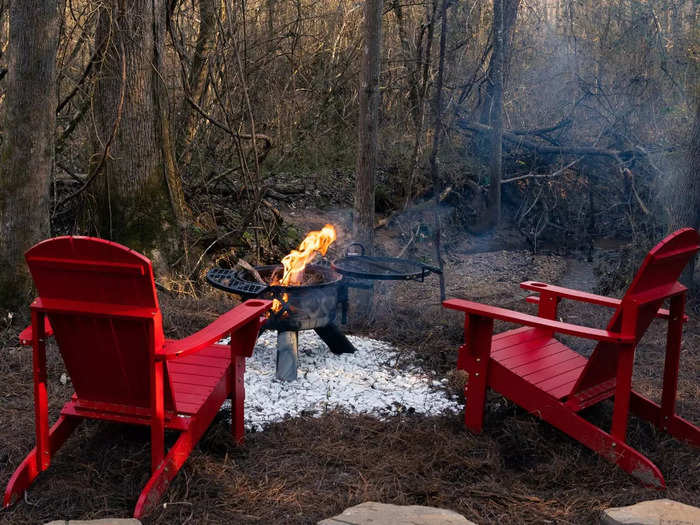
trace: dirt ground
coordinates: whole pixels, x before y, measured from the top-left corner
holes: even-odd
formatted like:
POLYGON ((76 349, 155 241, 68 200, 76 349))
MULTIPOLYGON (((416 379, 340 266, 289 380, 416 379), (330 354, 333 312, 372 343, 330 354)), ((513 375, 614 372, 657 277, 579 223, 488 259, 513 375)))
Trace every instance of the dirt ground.
MULTIPOLYGON (((527 523, 596 523, 603 508, 663 497, 700 505, 700 456, 696 450, 632 417, 627 440, 660 467, 669 488, 664 492, 650 490, 581 445, 497 395, 489 393, 484 432, 476 436, 465 430, 461 414, 429 418, 407 414, 384 421, 335 411, 318 418, 300 417, 271 425, 263 432, 249 433, 243 447, 233 446, 224 414, 216 420, 162 498, 163 505, 143 521, 147 524, 185 523, 310 524, 367 500, 389 503, 429 505, 453 509, 478 524, 527 523)), ((148 431, 109 423, 84 422, 58 453, 50 469, 31 487, 26 500, 0 513, 0 524, 33 524, 58 519, 87 519, 130 516, 139 493, 149 476, 148 431)), ((575 256, 533 255, 508 234, 486 238, 461 237, 448 229, 445 240, 447 294, 533 313, 517 283, 531 279, 593 289, 591 266, 575 256)), ((425 283, 378 284, 372 324, 356 322, 357 331, 393 342, 402 350, 414 352, 423 366, 437 377, 450 377, 449 388, 459 390, 465 379, 454 372, 463 316, 441 309, 436 275, 425 283)), ((0 320, 0 423, 0 486, 5 486, 12 472, 33 445, 31 352, 15 345, 22 319, 0 320)), ((168 336, 180 336, 199 328, 232 305, 232 299, 215 291, 196 298, 161 296, 168 336)), ((686 328, 679 381, 678 413, 698 425, 700 418, 700 314, 691 310, 686 328)), ((663 362, 664 324, 656 321, 637 350, 634 386, 642 393, 658 400, 663 362)), ((377 233, 385 252, 431 261, 430 235, 421 233, 419 216, 377 233)), ((60 382, 63 366, 55 347, 49 351, 50 400, 53 419, 73 391, 60 382)), ((603 327, 611 311, 586 305, 564 303, 561 312, 566 321, 603 327)), ((346 225, 344 211, 333 216, 306 214, 297 222, 302 227, 322 225, 327 219, 346 225)), ((586 411, 585 417, 608 428, 612 406, 607 402, 586 411)), ((568 342, 584 354, 591 348, 569 338, 568 342)))

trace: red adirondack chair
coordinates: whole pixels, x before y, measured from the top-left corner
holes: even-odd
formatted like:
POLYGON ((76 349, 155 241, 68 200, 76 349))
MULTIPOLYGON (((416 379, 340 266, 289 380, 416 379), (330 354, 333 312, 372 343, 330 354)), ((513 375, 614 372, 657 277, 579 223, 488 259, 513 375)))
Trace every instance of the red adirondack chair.
POLYGON ((20 334, 21 343, 32 346, 37 444, 11 477, 4 496, 5 508, 18 500, 40 472, 48 468, 54 455, 82 419, 88 418, 151 426, 151 476, 137 502, 133 516, 139 518, 152 509, 177 473, 227 397, 232 401, 232 432, 236 442, 242 442, 245 357, 251 356, 261 323, 261 316, 271 305, 271 301, 249 300, 223 315, 206 328, 181 340, 164 340, 161 316, 154 285, 151 263, 147 258, 119 244, 89 237, 59 237, 39 243, 26 253, 26 259, 38 292, 38 297, 31 305, 32 324, 20 334), (75 390, 71 400, 65 404, 57 421, 49 429, 45 339, 53 333, 75 390), (165 454, 164 429, 180 431, 179 439, 165 454), (213 344, 227 334, 231 336, 230 345, 213 344))
POLYGON ((636 477, 646 486, 665 488, 663 476, 651 461, 625 443, 629 410, 681 440, 700 447, 700 429, 675 414, 675 405, 686 288, 677 281, 684 267, 700 248, 700 237, 695 230, 687 227, 667 237, 650 251, 624 297, 620 300, 536 282, 523 282, 521 288, 537 292, 527 300, 540 305, 536 316, 458 299, 446 300, 442 306, 465 312, 464 345, 460 347, 457 367, 469 373, 466 395, 465 425, 473 432, 481 432, 486 388, 491 388, 530 412, 538 416, 636 477), (668 319, 668 327, 662 396, 660 406, 630 389, 635 347, 654 318, 668 319), (562 297, 616 309, 606 329, 595 329, 557 321, 557 306, 562 297), (609 433, 583 419, 578 411, 612 397, 614 401, 612 427, 609 433), (562 333, 599 341, 590 358, 586 359, 554 338, 554 333, 562 333), (493 319, 516 323, 524 327, 493 335, 493 319), (665 299, 670 299, 670 310, 660 309, 665 299))

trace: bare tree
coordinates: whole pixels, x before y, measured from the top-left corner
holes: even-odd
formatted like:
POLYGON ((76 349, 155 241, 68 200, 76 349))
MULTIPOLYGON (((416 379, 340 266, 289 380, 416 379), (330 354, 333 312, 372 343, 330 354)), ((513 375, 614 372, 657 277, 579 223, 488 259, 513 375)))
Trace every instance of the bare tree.
POLYGON ((359 138, 358 145, 353 230, 355 240, 362 243, 371 254, 373 250, 375 195, 375 176, 377 161, 377 139, 380 96, 379 86, 381 53, 383 0, 366 0, 364 10, 364 25, 365 39, 363 51, 359 96, 359 138))
MULTIPOLYGON (((450 0, 443 0, 440 13, 441 19, 441 29, 438 68, 433 105, 434 126, 433 145, 430 157, 431 179, 432 177, 435 204, 434 217, 434 242, 437 260, 440 270, 440 290, 441 300, 444 301, 446 296, 444 272, 444 263, 441 253, 441 231, 439 207, 439 200, 441 187, 438 157, 443 131, 442 126, 442 98, 447 32, 447 11, 450 0)), ((435 5, 439 0, 434 0, 435 5)))
POLYGON ((214 0, 198 0, 199 12, 199 27, 195 50, 184 88, 184 97, 182 102, 181 113, 185 117, 178 136, 178 151, 182 152, 182 162, 186 165, 190 163, 192 155, 191 148, 197 129, 198 116, 192 107, 190 101, 194 101, 198 106, 204 106, 204 97, 206 93, 208 66, 209 59, 215 43, 216 37, 217 20, 221 13, 221 3, 214 0))
POLYGON ((490 138, 489 159, 489 175, 488 204, 484 221, 486 226, 491 227, 497 226, 501 217, 501 189, 502 167, 503 111, 504 34, 504 0, 493 0, 493 31, 494 35, 493 54, 491 60, 492 65, 490 122, 493 130, 490 138))
MULTIPOLYGON (((682 169, 677 174, 672 183, 671 199, 668 206, 669 214, 669 223, 671 231, 685 227, 700 228, 700 182, 698 168, 700 164, 700 98, 696 104, 696 110, 694 122, 686 153, 686 161, 682 169)), ((693 285, 692 279, 695 266, 695 259, 688 266, 682 276, 682 281, 689 287, 693 285)))
POLYGON ((166 7, 162 0, 111 1, 102 4, 96 30, 96 42, 106 41, 107 45, 102 73, 97 82, 94 97, 94 154, 90 172, 95 179, 92 196, 96 205, 93 226, 99 235, 122 242, 132 248, 150 253, 157 245, 167 253, 173 251, 179 243, 177 219, 184 215, 184 200, 174 164, 173 149, 169 126, 167 93, 164 88, 163 61, 166 7))
POLYGON ((10 26, 9 55, 3 141, 0 160, 0 306, 12 308, 22 303, 29 289, 23 254, 33 244, 49 235, 49 183, 52 169, 56 118, 55 62, 59 36, 60 15, 62 3, 58 0, 23 0, 10 3, 10 26))

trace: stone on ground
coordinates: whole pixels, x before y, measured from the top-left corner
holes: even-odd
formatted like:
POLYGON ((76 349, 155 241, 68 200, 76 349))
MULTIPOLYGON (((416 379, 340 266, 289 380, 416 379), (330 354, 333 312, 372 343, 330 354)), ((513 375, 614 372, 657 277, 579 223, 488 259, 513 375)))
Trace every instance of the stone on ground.
POLYGON ((44 523, 44 525, 141 525, 140 521, 133 518, 124 519, 122 518, 104 518, 99 520, 57 520, 44 523))
POLYGON ((603 513, 601 522, 606 525, 700 525, 700 508, 667 499, 659 499, 640 502, 630 506, 606 509, 603 513))
POLYGON ((366 502, 349 508, 339 515, 320 521, 317 525, 476 525, 454 511, 432 507, 420 506, 404 506, 371 502, 366 502))

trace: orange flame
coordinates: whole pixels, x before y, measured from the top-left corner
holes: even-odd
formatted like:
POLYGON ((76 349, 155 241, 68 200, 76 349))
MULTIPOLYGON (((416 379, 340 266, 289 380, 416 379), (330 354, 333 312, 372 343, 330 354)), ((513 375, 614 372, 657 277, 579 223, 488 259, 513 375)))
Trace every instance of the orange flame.
MULTIPOLYGON (((334 226, 327 224, 319 231, 313 231, 309 233, 299 246, 297 250, 293 250, 281 260, 284 270, 282 278, 272 283, 285 286, 301 284, 305 267, 315 256, 318 253, 325 255, 329 247, 336 239, 336 232, 334 226)), ((273 300, 272 310, 276 312, 280 310, 283 305, 276 299, 273 300)), ((282 299, 287 300, 286 294, 284 294, 282 299)))
POLYGON ((313 259, 317 252, 325 256, 329 246, 336 240, 336 233, 335 228, 331 225, 327 224, 319 231, 313 231, 309 233, 299 246, 298 250, 293 250, 281 260, 284 268, 283 276, 279 283, 285 286, 300 284, 303 275, 303 271, 308 263, 313 259))

